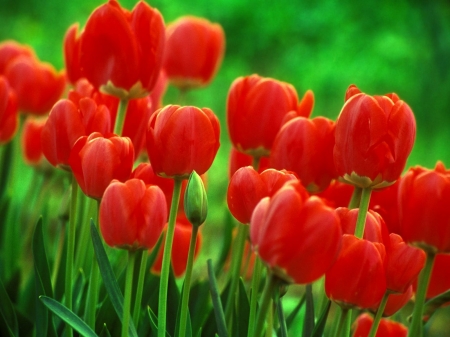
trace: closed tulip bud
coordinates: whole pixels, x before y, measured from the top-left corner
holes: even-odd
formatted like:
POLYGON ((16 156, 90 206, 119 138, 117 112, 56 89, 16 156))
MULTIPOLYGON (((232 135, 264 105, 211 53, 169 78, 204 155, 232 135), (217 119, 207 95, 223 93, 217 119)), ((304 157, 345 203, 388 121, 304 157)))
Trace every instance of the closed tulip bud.
POLYGON ((208 202, 205 188, 202 180, 200 176, 194 171, 190 175, 187 185, 184 197, 184 209, 186 216, 190 223, 194 226, 200 226, 206 220, 208 208, 208 202))
MULTIPOLYGON (((116 0, 109 0, 107 3, 95 9, 87 21, 84 31, 79 34, 79 62, 84 76, 98 89, 122 99, 145 97, 154 88, 162 63, 165 34, 164 22, 160 12, 151 7, 143 1, 139 1, 131 12, 123 9, 116 0)), ((77 42, 70 42, 76 46, 77 42)), ((78 50, 74 46, 75 54, 78 50)))
POLYGON ((130 139, 126 137, 119 137, 113 134, 104 136, 96 131, 89 136, 80 137, 74 145, 70 154, 69 163, 75 178, 83 192, 88 196, 95 199, 101 199, 104 192, 113 179, 125 182, 131 174, 134 160, 134 150, 130 139))
MULTIPOLYGON (((407 328, 402 324, 397 322, 386 319, 381 319, 376 335, 376 337, 406 337, 408 333, 407 328)), ((373 318, 369 314, 365 313, 359 316, 354 323, 352 328, 354 331, 351 337, 365 337, 369 336, 369 333, 373 323, 373 318)))
POLYGON ((338 175, 344 180, 361 188, 381 188, 392 184, 400 177, 415 140, 416 126, 414 116, 409 106, 396 95, 370 96, 363 93, 357 93, 354 87, 350 87, 348 97, 342 109, 336 122, 334 160, 338 175))
POLYGON ((211 166, 220 145, 220 129, 219 120, 209 108, 199 108, 190 106, 169 105, 156 111, 151 117, 148 125, 147 134, 147 149, 150 161, 155 173, 163 177, 187 179, 194 169, 200 175, 205 173, 211 166))
POLYGON ((100 210, 99 217, 101 233, 106 243, 110 246, 129 250, 144 249, 152 249, 158 240, 166 223, 166 217, 167 211, 165 198, 163 193, 159 187, 151 185, 145 185, 144 182, 138 179, 130 179, 124 183, 117 181, 113 181, 105 191, 104 195, 100 204, 100 210))

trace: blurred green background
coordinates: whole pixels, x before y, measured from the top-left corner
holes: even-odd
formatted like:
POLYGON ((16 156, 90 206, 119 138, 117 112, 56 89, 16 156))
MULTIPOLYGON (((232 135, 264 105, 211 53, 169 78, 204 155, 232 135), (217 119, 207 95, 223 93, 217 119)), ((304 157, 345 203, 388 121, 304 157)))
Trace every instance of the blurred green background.
MULTIPOLYGON (((407 164, 433 167, 437 160, 442 160, 446 165, 450 165, 450 133, 448 129, 450 118, 450 3, 446 1, 367 1, 361 2, 324 0, 311 2, 286 0, 265 1, 217 0, 180 1, 156 0, 148 3, 160 10, 167 23, 182 15, 190 14, 205 17, 224 26, 227 40, 227 48, 223 64, 214 82, 207 88, 190 93, 189 103, 212 108, 221 118, 223 129, 221 157, 225 156, 228 149, 226 127, 224 122, 226 98, 229 86, 235 78, 255 73, 289 82, 295 86, 300 96, 308 89, 313 89, 316 98, 313 116, 324 115, 335 120, 341 108, 346 87, 353 83, 369 94, 379 94, 395 92, 410 105, 416 116, 418 128, 417 143, 407 164)), ((0 40, 13 39, 33 46, 41 59, 52 63, 59 69, 63 67, 62 50, 62 40, 68 25, 78 21, 83 26, 91 11, 104 2, 83 0, 75 1, 48 0, 44 1, 0 0, 0 40)), ((136 0, 121 0, 122 6, 131 10, 136 0)), ((169 103, 174 95, 170 89, 164 103, 169 103)))

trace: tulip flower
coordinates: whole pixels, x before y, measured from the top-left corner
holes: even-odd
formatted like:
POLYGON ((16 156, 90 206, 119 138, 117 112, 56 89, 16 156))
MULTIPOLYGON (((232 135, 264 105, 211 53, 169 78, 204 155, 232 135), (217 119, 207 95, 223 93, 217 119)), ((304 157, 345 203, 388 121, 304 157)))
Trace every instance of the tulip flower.
POLYGON ((191 16, 185 16, 168 25, 166 29, 166 41, 163 66, 169 79, 172 84, 181 90, 205 86, 210 82, 220 66, 224 54, 225 44, 225 35, 222 27, 218 24, 212 23, 205 19, 191 16))
POLYGON ((302 183, 310 193, 314 193, 326 190, 332 179, 337 178, 333 160, 334 136, 335 123, 328 119, 321 117, 310 119, 303 117, 296 117, 283 125, 276 137, 273 144, 270 157, 270 166, 277 169, 284 169, 295 172, 302 183))
POLYGON ((379 188, 387 186, 395 182, 400 176, 404 168, 415 139, 416 127, 414 116, 408 105, 394 94, 382 96, 371 96, 355 91, 355 87, 350 87, 348 96, 336 122, 334 160, 338 175, 348 182, 362 188, 379 188))
POLYGON ((18 106, 16 94, 9 84, 7 79, 3 76, 0 75, 0 145, 9 142, 14 136, 17 130, 18 126, 18 106))
POLYGON ((41 62, 31 57, 22 55, 13 59, 7 66, 4 74, 7 78, 11 86, 16 92, 19 106, 19 110, 25 113, 29 113, 39 115, 46 115, 62 94, 66 84, 65 76, 63 72, 58 72, 49 64, 41 62))
POLYGON ((47 118, 38 117, 32 116, 28 116, 24 123, 22 132, 21 141, 22 152, 24 160, 28 165, 35 166, 39 166, 42 162, 44 158, 41 143, 41 137, 42 131, 47 120, 47 118))
POLYGON ((330 207, 334 208, 343 207, 347 207, 350 202, 354 188, 354 187, 348 184, 335 180, 330 183, 330 184, 325 190, 321 192, 316 194, 318 196, 322 198, 330 207))
POLYGON ((35 58, 35 54, 32 48, 28 46, 20 44, 17 42, 12 40, 8 40, 0 43, 0 75, 3 75, 7 67, 9 62, 10 62, 15 58, 20 56, 24 56, 32 58, 35 58))
POLYGON ((371 197, 369 208, 372 209, 381 215, 385 222, 388 229, 389 233, 394 233, 402 235, 400 226, 399 221, 399 214, 398 210, 399 206, 398 199, 398 187, 402 178, 400 177, 395 183, 385 188, 381 189, 374 190, 371 197))
MULTIPOLYGON (((145 97, 153 88, 156 82, 161 68, 165 38, 164 23, 161 14, 143 1, 139 1, 131 12, 122 8, 116 0, 111 0, 94 10, 88 19, 84 29, 77 38, 72 27, 69 33, 66 52, 73 51, 73 55, 66 55, 66 60, 73 59, 70 67, 77 68, 77 55, 79 51, 79 61, 82 75, 88 79, 96 88, 122 99, 145 97)), ((72 72, 77 74, 77 69, 72 72)))
MULTIPOLYGON (((171 255, 171 263, 175 277, 181 277, 186 270, 186 267, 192 230, 192 226, 183 213, 180 213, 177 218, 175 228, 172 254, 171 255)), ((162 260, 164 248, 164 239, 163 242, 159 249, 157 257, 151 269, 153 273, 158 274, 161 272, 162 260)), ((197 257, 201 247, 201 243, 202 239, 201 232, 198 232, 194 257, 197 257)))
POLYGON ((200 175, 206 172, 212 164, 220 144, 219 140, 220 128, 218 119, 210 109, 206 108, 201 109, 197 107, 170 105, 156 111, 150 119, 147 131, 147 149, 150 160, 155 173, 163 177, 175 177, 183 179, 187 179, 194 170, 200 175))
POLYGON ((235 80, 232 84, 229 91, 227 101, 227 122, 230 138, 233 145, 238 151, 257 157, 268 156, 275 138, 283 123, 286 115, 292 111, 298 116, 309 117, 312 111, 313 99, 312 92, 308 91, 299 105, 297 93, 293 85, 270 78, 264 78, 257 75, 252 75, 245 77, 241 77, 235 80))
POLYGON ((99 222, 102 235, 106 243, 110 246, 129 250, 146 249, 152 249, 158 240, 165 226, 167 213, 165 197, 163 193, 159 187, 152 185, 145 185, 144 182, 138 179, 130 179, 124 183, 114 180, 106 189, 100 204, 99 222))
POLYGON ((328 297, 342 307, 347 309, 357 307, 362 309, 376 307, 381 300, 386 290, 386 279, 384 270, 385 248, 383 244, 358 238, 352 235, 344 234, 342 238, 342 248, 336 261, 326 273, 325 280, 325 290, 328 297))
POLYGON ((262 260, 274 274, 286 282, 304 284, 310 283, 322 276, 331 266, 337 257, 341 244, 341 230, 338 218, 334 210, 326 206, 320 198, 314 196, 310 197, 299 181, 289 181, 271 197, 263 198, 256 207, 253 213, 250 224, 250 237, 253 248, 262 260))
POLYGON ((105 134, 109 132, 110 128, 110 115, 108 109, 103 105, 97 106, 94 100, 87 98, 83 98, 78 102, 78 106, 68 99, 61 100, 54 105, 43 129, 41 139, 43 152, 48 161, 54 166, 60 167, 66 170, 70 170, 69 163, 69 157, 72 149, 75 143, 80 137, 89 135, 94 132, 99 132, 105 134))
POLYGON ((401 181, 399 187, 399 220, 403 239, 408 243, 413 244, 432 252, 446 253, 450 253, 450 214, 447 210, 447 205, 450 198, 450 173, 441 162, 438 162, 434 170, 427 169, 420 167, 410 168, 401 181))
MULTIPOLYGON (((382 319, 379 326, 378 330, 375 336, 378 337, 407 337, 408 330, 403 324, 393 321, 386 319, 382 319)), ((356 320, 353 326, 354 333, 353 331, 352 337, 368 337, 373 322, 373 318, 369 314, 365 313, 359 316, 356 320)))
MULTIPOLYGON (((428 287, 426 294, 426 299, 428 300, 433 298, 449 290, 450 290, 450 285, 449 270, 448 266, 450 265, 450 255, 446 254, 437 254, 433 265, 428 287)), ((414 292, 417 292, 417 280, 413 284, 413 288, 414 292)))
POLYGON ((66 33, 64 37, 64 41, 63 45, 64 49, 64 55, 65 67, 68 81, 72 84, 75 85, 77 81, 83 78, 80 62, 80 40, 78 34, 79 26, 78 22, 70 26, 66 33))
POLYGON ((132 170, 134 159, 134 150, 130 139, 126 137, 119 137, 113 134, 102 136, 101 133, 95 132, 88 136, 84 136, 79 138, 74 145, 70 153, 69 162, 72 171, 82 191, 88 196, 95 199, 101 199, 105 190, 114 179, 124 182, 129 178, 132 170))
MULTIPOLYGON (((392 316, 406 305, 411 299, 413 295, 413 287, 412 285, 406 288, 405 292, 401 293, 390 293, 389 291, 387 302, 382 314, 382 316, 387 317, 392 316)), ((376 307, 371 309, 372 312, 376 312, 379 308, 376 307)))
MULTIPOLYGON (((240 152, 233 147, 232 146, 230 150, 229 161, 229 177, 231 178, 238 169, 243 167, 252 165, 253 157, 244 153, 240 152)), ((269 157, 262 157, 259 163, 257 170, 260 173, 269 168, 270 166, 269 161, 269 157)))

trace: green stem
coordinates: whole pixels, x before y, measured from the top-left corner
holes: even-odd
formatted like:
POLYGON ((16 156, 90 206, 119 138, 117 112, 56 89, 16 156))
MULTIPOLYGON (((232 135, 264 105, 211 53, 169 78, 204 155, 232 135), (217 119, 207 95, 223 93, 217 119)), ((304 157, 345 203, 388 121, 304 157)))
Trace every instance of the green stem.
POLYGON ((255 257, 255 262, 252 276, 251 287, 250 310, 248 331, 247 335, 250 336, 253 332, 255 323, 257 304, 258 296, 259 292, 259 288, 263 266, 262 262, 258 256, 255 257))
POLYGON ((170 263, 176 217, 178 211, 178 207, 181 191, 182 179, 176 178, 173 180, 175 181, 170 213, 164 248, 161 272, 158 308, 158 337, 165 337, 166 333, 166 321, 167 301, 168 281, 170 270, 170 263))
MULTIPOLYGON (((95 257, 93 257, 93 261, 91 265, 91 269, 87 297, 85 313, 85 319, 87 324, 95 331, 95 326, 96 322, 95 318, 98 299, 99 286, 100 274, 99 268, 97 263, 95 257)), ((97 220, 95 224, 98 231, 99 221, 99 216, 100 200, 97 200, 97 220)), ((88 227, 86 223, 86 227, 88 227)))
POLYGON ((179 336, 183 337, 187 335, 185 329, 186 331, 187 317, 188 311, 189 295, 191 280, 194 257, 196 243, 198 231, 199 226, 193 226, 192 232, 189 249, 185 278, 183 286, 181 307, 180 316, 180 321, 179 336))
POLYGON ((388 300, 389 295, 390 291, 386 291, 379 306, 375 317, 373 321, 371 329, 369 333, 369 337, 375 337, 384 311, 388 300))
POLYGON ((423 332, 422 323, 422 318, 423 314, 424 304, 426 297, 427 290, 436 254, 431 252, 426 252, 427 256, 425 266, 421 272, 419 277, 418 286, 415 298, 416 297, 412 319, 408 332, 408 336, 410 337, 414 336, 418 337, 422 336, 423 332))
POLYGON ((180 88, 179 90, 178 97, 176 101, 177 103, 175 104, 182 106, 186 104, 186 100, 188 89, 184 88, 180 88))
POLYGON ((253 168, 257 171, 258 171, 260 163, 261 157, 259 156, 253 156, 252 165, 253 168))
POLYGON ((363 238, 366 219, 367 214, 371 195, 372 190, 369 186, 369 188, 363 188, 362 191, 361 200, 360 202, 358 215, 356 224, 355 233, 354 235, 358 238, 363 238))
POLYGON ((143 288, 144 284, 145 276, 147 273, 147 267, 148 253, 146 250, 142 252, 142 255, 140 263, 140 267, 137 286, 135 299, 133 313, 133 321, 136 328, 137 330, 138 326, 140 313, 142 300, 143 288))
POLYGON ((95 260, 95 258, 91 239, 90 238, 90 229, 89 222, 84 223, 84 219, 89 219, 91 214, 93 214, 98 211, 96 210, 97 206, 96 205, 94 211, 94 199, 87 197, 83 194, 81 194, 84 198, 83 200, 84 204, 84 208, 82 220, 79 225, 81 227, 78 246, 75 259, 75 266, 79 269, 88 270, 89 264, 92 260, 95 260), (88 263, 86 262, 87 256, 89 256, 88 263))
POLYGON ((227 300, 226 305, 225 315, 228 328, 228 331, 232 331, 232 315, 235 302, 238 296, 238 284, 240 276, 240 272, 247 235, 248 235, 249 227, 248 225, 239 223, 238 226, 238 232, 236 238, 234 251, 237 253, 232 256, 231 267, 231 282, 227 300))
POLYGON ((266 319, 267 313, 271 300, 273 291, 278 284, 277 279, 272 273, 268 273, 264 290, 263 289, 262 300, 258 314, 256 325, 254 332, 253 337, 260 337, 263 331, 264 325, 266 319))
POLYGON ((128 333, 130 317, 131 300, 133 280, 134 267, 135 263, 136 251, 128 251, 128 261, 126 274, 125 289, 124 302, 123 311, 122 330, 121 337, 128 337, 128 333))
POLYGON ((128 99, 121 99, 119 103, 118 109, 114 126, 114 133, 119 136, 123 135, 122 134, 125 119, 127 108, 129 101, 128 99))
POLYGON ((315 322, 314 305, 313 293, 312 289, 312 285, 313 284, 309 283, 305 285, 305 292, 306 304, 304 320, 302 336, 307 337, 307 336, 311 336, 314 329, 315 322))
MULTIPOLYGON (((69 227, 67 247, 66 265, 65 278, 65 294, 66 302, 65 300, 66 307, 70 310, 72 310, 72 281, 73 273, 74 253, 76 230, 76 222, 77 200, 78 184, 74 176, 72 174, 72 178, 71 203, 69 217, 69 227)), ((66 332, 67 336, 70 337, 73 335, 73 331, 71 327, 67 325, 66 332)))
POLYGON ((275 300, 277 314, 280 327, 280 336, 283 337, 288 337, 288 333, 286 321, 283 309, 282 302, 280 295, 280 291, 279 287, 275 287, 275 291, 274 302, 275 300))
POLYGON ((351 209, 358 208, 358 207, 360 203, 362 191, 362 188, 355 186, 353 192, 351 199, 349 203, 348 208, 351 209))
POLYGON ((349 309, 345 309, 341 308, 341 312, 339 320, 339 324, 335 334, 335 337, 348 337, 350 332, 350 326, 351 310, 349 309))

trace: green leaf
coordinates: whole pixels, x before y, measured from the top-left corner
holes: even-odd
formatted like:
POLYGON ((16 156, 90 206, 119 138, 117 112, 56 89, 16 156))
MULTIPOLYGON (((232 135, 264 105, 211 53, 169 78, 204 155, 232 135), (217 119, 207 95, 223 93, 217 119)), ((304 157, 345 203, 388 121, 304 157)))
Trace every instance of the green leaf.
POLYGON ((312 285, 308 283, 305 287, 306 304, 302 335, 303 337, 307 337, 311 336, 312 332, 314 331, 315 319, 314 308, 314 304, 312 290, 312 285))
MULTIPOLYGON (((150 336, 156 336, 158 332, 158 319, 157 317, 149 306, 148 307, 148 312, 150 323, 151 328, 151 332, 150 336)), ((171 337, 169 333, 166 330, 166 335, 167 337, 171 337)))
POLYGON ((286 319, 286 324, 288 328, 292 325, 296 317, 305 303, 306 299, 305 294, 301 299, 298 304, 292 311, 286 319))
MULTIPOLYGON (((174 336, 180 336, 179 329, 180 321, 179 321, 181 314, 181 304, 184 287, 183 285, 178 305, 178 309, 177 311, 175 329, 174 336)), ((192 325, 191 320, 189 307, 188 307, 186 327, 185 335, 182 337, 192 337, 192 325)))
POLYGON ((106 325, 107 324, 104 324, 99 336, 100 337, 111 337, 111 335, 106 325))
POLYGON ((249 319, 250 309, 250 305, 248 297, 245 288, 242 277, 239 280, 239 292, 238 305, 236 313, 237 318, 236 321, 237 324, 232 325, 237 327, 237 334, 241 337, 247 336, 248 330, 249 319))
POLYGON ((189 311, 196 314, 191 317, 192 329, 194 335, 196 335, 202 328, 210 313, 212 309, 210 302, 210 297, 209 284, 207 280, 203 281, 197 282, 191 287, 190 293, 189 306, 189 311))
POLYGON ((52 317, 48 313, 47 309, 38 301, 38 296, 43 295, 53 297, 53 293, 52 288, 50 272, 46 252, 42 227, 43 221, 41 216, 36 225, 33 236, 32 247, 34 264, 36 297, 36 335, 41 336, 57 336, 52 317))
POLYGON ((98 337, 95 333, 83 320, 66 307, 57 301, 49 297, 45 296, 40 296, 40 300, 43 302, 46 307, 68 324, 75 330, 80 333, 84 337, 98 337))
POLYGON ((211 259, 208 259, 207 263, 208 267, 208 272, 210 288, 211 295, 214 309, 219 337, 227 337, 228 335, 226 324, 225 317, 219 291, 217 285, 217 283, 214 272, 211 259))
POLYGON ((425 303, 423 314, 423 322, 427 322, 429 319, 436 311, 438 309, 444 304, 450 302, 450 290, 447 291, 429 300, 425 303))
POLYGON ((17 318, 13 305, 5 288, 4 288, 3 284, 0 279, 0 316, 4 322, 3 326, 7 326, 6 327, 10 336, 18 336, 19 334, 17 318))
POLYGON ((319 337, 323 336, 323 334, 325 327, 328 315, 331 306, 331 302, 332 301, 328 300, 323 311, 322 312, 320 317, 316 325, 315 326, 312 336, 313 337, 319 337))
MULTIPOLYGON (((94 247, 95 255, 97 259, 100 271, 105 287, 110 298, 112 304, 121 322, 122 321, 123 313, 123 296, 120 289, 109 261, 103 246, 101 239, 97 230, 92 220, 91 221, 91 234, 94 247)), ((135 327, 132 321, 130 321, 129 326, 129 334, 133 337, 137 337, 137 332, 135 327)))

